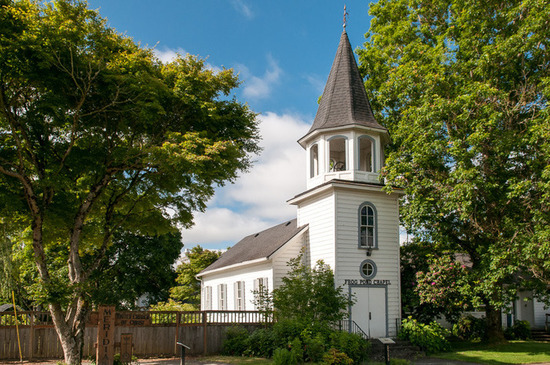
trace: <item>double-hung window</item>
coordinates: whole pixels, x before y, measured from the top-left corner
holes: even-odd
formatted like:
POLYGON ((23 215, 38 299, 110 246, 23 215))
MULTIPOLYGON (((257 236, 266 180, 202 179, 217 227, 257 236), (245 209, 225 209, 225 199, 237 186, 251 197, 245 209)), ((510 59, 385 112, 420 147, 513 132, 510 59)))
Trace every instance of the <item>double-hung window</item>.
POLYGON ((359 247, 372 249, 373 248, 377 248, 377 223, 376 210, 373 204, 366 202, 361 205, 359 209, 359 247))
POLYGON ((227 284, 219 284, 218 287, 218 309, 221 310, 226 310, 227 308, 227 284))
POLYGON ((237 281, 234 288, 235 290, 235 310, 245 310, 245 282, 243 281, 237 281))

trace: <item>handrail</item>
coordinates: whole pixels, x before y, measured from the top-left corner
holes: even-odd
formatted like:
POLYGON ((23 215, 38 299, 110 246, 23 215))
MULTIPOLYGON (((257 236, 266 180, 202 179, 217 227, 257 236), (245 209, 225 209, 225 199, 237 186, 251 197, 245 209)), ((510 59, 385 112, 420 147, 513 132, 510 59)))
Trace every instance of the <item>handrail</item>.
POLYGON ((547 332, 549 331, 550 317, 550 313, 546 313, 545 324, 545 331, 547 332))

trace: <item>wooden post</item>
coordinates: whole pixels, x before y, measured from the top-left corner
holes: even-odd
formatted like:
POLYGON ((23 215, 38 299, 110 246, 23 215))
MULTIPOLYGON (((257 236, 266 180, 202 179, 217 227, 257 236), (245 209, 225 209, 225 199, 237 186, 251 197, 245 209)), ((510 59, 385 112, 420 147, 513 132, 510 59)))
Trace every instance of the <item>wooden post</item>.
POLYGON ((203 310, 202 314, 203 334, 203 354, 206 355, 207 355, 207 339, 208 341, 207 334, 207 312, 203 310))
POLYGON ((99 312, 99 316, 97 334, 96 365, 113 365, 114 359, 114 347, 115 343, 114 339, 115 329, 115 306, 99 306, 98 310, 99 312))
POLYGON ((174 355, 177 356, 177 347, 179 332, 179 325, 181 318, 181 312, 177 312, 176 317, 176 329, 175 338, 174 351, 174 355))
POLYGON ((121 334, 121 345, 120 360, 122 364, 128 364, 132 363, 133 346, 132 335, 131 333, 124 333, 126 334, 121 334))
POLYGON ((29 343, 29 360, 32 360, 34 355, 34 331, 34 327, 35 317, 36 313, 33 310, 30 315, 30 324, 29 343))

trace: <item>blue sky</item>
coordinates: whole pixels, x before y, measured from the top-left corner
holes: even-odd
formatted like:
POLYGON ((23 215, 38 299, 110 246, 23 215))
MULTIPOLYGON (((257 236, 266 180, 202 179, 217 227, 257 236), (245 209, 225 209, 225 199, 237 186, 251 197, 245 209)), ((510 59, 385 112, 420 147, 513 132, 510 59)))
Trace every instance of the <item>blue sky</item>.
POLYGON ((256 162, 250 172, 244 174, 234 183, 218 189, 206 212, 195 214, 195 227, 182 231, 185 249, 199 244, 208 249, 220 249, 233 245, 243 237, 295 217, 296 208, 287 204, 287 200, 305 190, 305 153, 296 141, 308 131, 317 110, 317 101, 323 90, 336 50, 342 30, 343 9, 345 3, 349 14, 346 29, 353 48, 362 46, 371 21, 368 12, 370 1, 312 0, 291 1, 287 0, 159 0, 155 2, 142 0, 88 0, 90 8, 99 10, 101 16, 107 18, 108 25, 129 36, 144 46, 154 47, 158 57, 169 61, 177 52, 193 54, 205 59, 212 69, 231 68, 238 72, 243 85, 235 92, 238 100, 248 103, 251 109, 259 115, 263 152, 254 158, 256 162))

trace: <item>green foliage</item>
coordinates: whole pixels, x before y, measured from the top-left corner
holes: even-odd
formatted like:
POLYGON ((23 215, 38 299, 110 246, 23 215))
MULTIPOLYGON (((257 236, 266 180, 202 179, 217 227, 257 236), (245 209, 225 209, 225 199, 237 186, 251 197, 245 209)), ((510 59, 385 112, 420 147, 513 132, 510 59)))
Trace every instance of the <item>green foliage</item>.
POLYGON ((507 328, 505 331, 505 335, 506 339, 511 340, 526 340, 531 338, 531 330, 530 323, 527 321, 517 320, 512 327, 507 328))
POLYGON ((261 357, 268 358, 272 358, 275 347, 275 338, 274 331, 270 329, 258 329, 251 334, 248 339, 248 347, 244 354, 244 355, 249 356, 261 357))
POLYGON ((463 290, 469 292, 469 297, 485 306, 491 338, 502 338, 499 309, 512 300, 518 287, 528 285, 542 294, 549 283, 550 262, 547 258, 550 251, 550 212, 547 208, 550 201, 550 113, 550 74, 548 44, 550 37, 550 3, 537 0, 490 0, 479 3, 463 0, 384 0, 370 6, 371 26, 363 49, 359 50, 360 68, 366 79, 366 89, 377 119, 388 128, 393 140, 387 151, 386 165, 382 173, 388 188, 401 187, 407 195, 400 210, 402 225, 419 240, 432 244, 435 251, 449 250, 466 254, 473 263, 463 290))
POLYGON ((344 353, 334 348, 331 348, 323 357, 323 364, 331 365, 335 364, 350 365, 354 363, 352 359, 350 358, 344 353))
POLYGON ((25 239, 16 243, 30 248, 32 260, 36 266, 35 291, 50 308, 63 344, 72 343, 73 351, 65 351, 65 362, 78 363, 80 359, 67 358, 79 355, 82 329, 93 299, 90 293, 101 274, 107 255, 117 251, 116 233, 122 232, 141 237, 158 237, 192 225, 193 212, 204 210, 216 187, 232 181, 251 166, 251 155, 259 151, 257 122, 246 104, 228 96, 240 83, 233 70, 212 71, 201 58, 180 55, 172 63, 162 64, 149 49, 135 43, 128 37, 116 33, 96 11, 88 9, 85 0, 58 0, 50 2, 7 0, 0 9, 0 179, 0 216, 3 220, 17 219, 19 224, 5 233, 10 239, 22 231, 27 233, 25 239))
POLYGON ((191 304, 198 310, 200 307, 201 289, 200 282, 196 277, 196 275, 210 265, 220 257, 221 252, 204 249, 199 245, 197 245, 189 250, 186 255, 189 262, 182 262, 176 269, 177 275, 176 282, 180 285, 175 286, 170 289, 170 297, 175 300, 178 301, 191 304))
POLYGON ((168 299, 168 301, 164 302, 159 302, 151 306, 150 309, 152 311, 194 311, 197 309, 192 304, 186 303, 182 303, 175 301, 172 299, 168 299))
POLYGON ((249 338, 250 334, 246 329, 242 327, 235 326, 227 329, 226 333, 226 337, 223 343, 223 347, 222 352, 225 355, 237 356, 243 354, 247 350, 249 342, 249 338))
POLYGON ((429 268, 425 271, 419 271, 416 273, 417 283, 416 291, 419 297, 421 304, 429 304, 438 313, 444 314, 447 320, 452 323, 456 323, 460 317, 461 313, 471 308, 469 304, 468 295, 471 292, 467 282, 468 272, 464 265, 454 260, 453 254, 444 252, 442 256, 436 256, 430 255, 428 259, 429 268), (469 289, 464 293, 465 288, 469 289))
POLYGON ((330 334, 330 345, 332 348, 344 353, 356 363, 360 363, 367 359, 369 353, 370 347, 370 343, 357 334, 340 331, 335 331, 330 334))
POLYGON ((457 337, 463 340, 472 341, 477 341, 484 340, 487 335, 487 324, 485 318, 478 318, 471 315, 467 315, 461 317, 456 324, 453 325, 452 333, 457 337))
POLYGON ((350 300, 341 287, 335 287, 334 275, 330 267, 320 260, 313 269, 303 263, 303 253, 288 262, 290 270, 282 280, 282 285, 273 291, 273 302, 278 318, 292 319, 306 323, 333 323, 344 318, 347 314, 347 309, 350 304, 350 300))
POLYGON ((294 365, 298 364, 298 360, 295 354, 295 353, 284 348, 278 348, 274 350, 273 359, 273 364, 276 365, 294 365))
POLYGON ((310 329, 305 329, 301 332, 300 336, 303 342, 304 348, 304 361, 316 363, 321 361, 326 351, 325 340, 321 332, 317 332, 314 337, 310 329))
POLYGON ((448 331, 441 327, 436 321, 429 324, 424 324, 419 322, 411 317, 403 320, 401 330, 399 334, 399 338, 410 341, 414 345, 418 346, 428 354, 442 352, 450 350, 450 344, 446 338, 449 334, 448 331))

